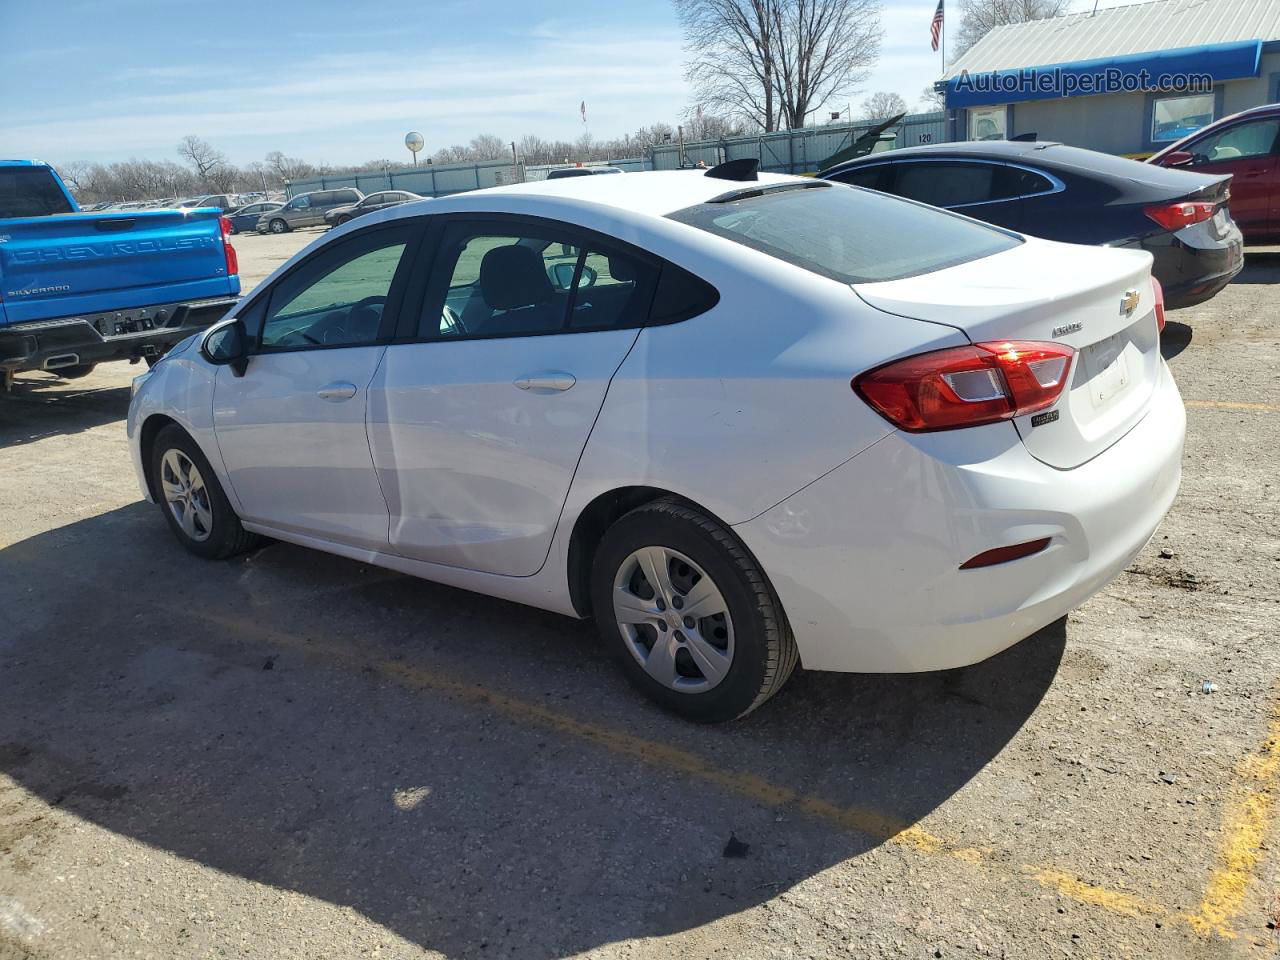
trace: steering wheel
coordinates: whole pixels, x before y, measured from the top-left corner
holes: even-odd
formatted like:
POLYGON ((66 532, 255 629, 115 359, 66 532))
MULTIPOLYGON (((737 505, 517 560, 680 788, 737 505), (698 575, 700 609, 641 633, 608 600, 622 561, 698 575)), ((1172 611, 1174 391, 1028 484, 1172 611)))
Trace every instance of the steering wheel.
POLYGON ((442 333, 449 333, 465 335, 468 333, 467 329, 460 315, 451 307, 446 304, 443 306, 440 329, 442 333))

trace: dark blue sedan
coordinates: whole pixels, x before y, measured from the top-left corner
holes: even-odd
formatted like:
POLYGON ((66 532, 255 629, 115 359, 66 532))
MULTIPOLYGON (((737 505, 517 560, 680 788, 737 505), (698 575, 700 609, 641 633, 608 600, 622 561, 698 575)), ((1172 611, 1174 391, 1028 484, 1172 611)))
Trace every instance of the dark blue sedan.
POLYGON ((277 202, 268 202, 264 201, 245 205, 227 214, 233 234, 244 232, 255 232, 258 221, 262 214, 279 209, 284 204, 277 202))

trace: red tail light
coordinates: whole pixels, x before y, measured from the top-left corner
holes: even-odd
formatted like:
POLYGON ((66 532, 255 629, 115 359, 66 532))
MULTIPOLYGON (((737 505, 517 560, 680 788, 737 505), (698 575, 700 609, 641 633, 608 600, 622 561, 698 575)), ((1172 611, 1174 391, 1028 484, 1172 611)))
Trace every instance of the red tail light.
POLYGON ((1175 202, 1175 203, 1150 206, 1143 209, 1146 216, 1168 230, 1175 231, 1190 225, 1208 220, 1214 216, 1218 205, 1213 202, 1175 202))
POLYGON ((1154 310, 1156 317, 1158 332, 1162 332, 1165 328, 1166 322, 1164 299, 1162 286, 1156 277, 1152 276, 1151 280, 1154 296, 1154 310))
POLYGON ((1054 342, 1016 341, 982 343, 930 352, 894 362, 860 375, 851 383, 855 391, 886 419, 906 431, 923 432, 974 426, 1023 416, 1053 406, 1065 387, 1075 351, 1069 346, 1054 342))
POLYGON ((224 251, 227 277, 238 275, 238 258, 237 253, 230 240, 232 227, 230 219, 223 215, 220 219, 221 230, 224 244, 224 251))

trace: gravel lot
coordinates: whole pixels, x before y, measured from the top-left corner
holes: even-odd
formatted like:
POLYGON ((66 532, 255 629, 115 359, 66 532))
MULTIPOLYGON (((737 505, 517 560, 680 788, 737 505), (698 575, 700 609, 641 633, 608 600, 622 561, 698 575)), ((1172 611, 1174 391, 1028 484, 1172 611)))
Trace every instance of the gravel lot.
MULTIPOLYGON (((597 649, 590 626, 279 543, 221 565, 185 554, 136 488, 122 428, 134 368, 114 363, 77 382, 27 374, 0 409, 0 875, 0 958, 591 957, 1273 957, 1280 910, 1273 799, 1280 770, 1280 535, 1276 465, 1280 447, 1280 252, 1257 250, 1239 280, 1207 305, 1172 314, 1165 347, 1190 409, 1183 490, 1163 528, 1129 571, 1079 611, 990 661, 961 671, 904 677, 797 674, 783 693, 745 721, 709 730, 678 722, 638 699, 597 649)), ((317 233, 236 238, 247 281, 254 283, 317 233)))

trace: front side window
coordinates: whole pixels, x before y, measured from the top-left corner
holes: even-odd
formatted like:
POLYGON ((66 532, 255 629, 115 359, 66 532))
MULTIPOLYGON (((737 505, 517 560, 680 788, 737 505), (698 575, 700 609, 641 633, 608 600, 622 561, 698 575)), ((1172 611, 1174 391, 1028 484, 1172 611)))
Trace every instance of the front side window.
POLYGON ((881 164, 870 166, 856 167, 833 176, 830 179, 851 185, 876 190, 885 190, 888 179, 891 174, 891 167, 881 164))
POLYGON ((425 338, 508 337, 637 326, 644 324, 658 270, 635 256, 587 242, 569 228, 516 225, 507 230, 488 224, 452 224, 445 230, 418 333, 425 338))
POLYGON ((922 274, 989 256, 1015 247, 1023 241, 1014 235, 943 211, 905 202, 889 195, 820 182, 809 186, 739 191, 731 201, 703 203, 671 214, 671 218, 752 248, 818 274, 845 283, 869 283, 922 274))
POLYGON ((1151 138, 1153 142, 1169 142, 1178 140, 1193 133, 1213 121, 1214 103, 1214 94, 1199 94, 1187 96, 1168 97, 1155 100, 1153 104, 1151 138))
POLYGON ((1193 165, 1219 162, 1271 155, 1275 150, 1280 133, 1280 118, 1271 118, 1236 125, 1206 136, 1188 146, 1187 150, 1193 154, 1193 165))
POLYGON ((292 199, 288 205, 288 209, 299 210, 304 210, 309 208, 311 204, 311 195, 305 195, 292 199))
POLYGON ((261 333, 261 345, 264 350, 288 350, 321 346, 350 346, 376 343, 396 273, 409 242, 410 228, 401 227, 367 232, 319 251, 286 277, 274 288, 261 333))

